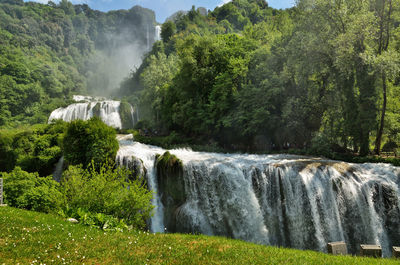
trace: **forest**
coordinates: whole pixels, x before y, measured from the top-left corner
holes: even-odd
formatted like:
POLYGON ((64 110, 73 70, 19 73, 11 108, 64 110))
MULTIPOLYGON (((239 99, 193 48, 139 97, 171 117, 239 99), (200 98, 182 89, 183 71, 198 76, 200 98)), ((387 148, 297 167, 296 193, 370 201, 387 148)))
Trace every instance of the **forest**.
POLYGON ((176 133, 195 139, 202 139, 203 143, 219 145, 231 150, 254 151, 283 150, 288 148, 309 149, 311 153, 329 156, 333 152, 358 154, 362 156, 383 152, 395 152, 400 140, 399 63, 400 34, 399 27, 399 2, 382 0, 370 1, 298 1, 297 6, 286 10, 275 10, 262 0, 253 1, 237 0, 219 7, 205 16, 194 8, 185 15, 180 15, 162 25, 162 41, 155 44, 139 69, 121 85, 126 95, 135 94, 139 96, 144 120, 142 126, 152 128, 162 134, 176 133))

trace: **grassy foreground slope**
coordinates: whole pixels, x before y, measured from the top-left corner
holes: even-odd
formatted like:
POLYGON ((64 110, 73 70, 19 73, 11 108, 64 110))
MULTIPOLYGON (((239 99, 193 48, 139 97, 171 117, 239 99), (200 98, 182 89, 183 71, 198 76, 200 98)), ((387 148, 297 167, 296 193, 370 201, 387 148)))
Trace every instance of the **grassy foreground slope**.
POLYGON ((337 257, 311 251, 303 251, 261 246, 237 240, 215 237, 172 234, 155 234, 140 232, 129 232, 121 233, 107 232, 81 225, 73 225, 55 216, 0 206, 0 264, 42 264, 162 264, 395 264, 396 260, 384 259, 370 259, 351 257, 337 257))

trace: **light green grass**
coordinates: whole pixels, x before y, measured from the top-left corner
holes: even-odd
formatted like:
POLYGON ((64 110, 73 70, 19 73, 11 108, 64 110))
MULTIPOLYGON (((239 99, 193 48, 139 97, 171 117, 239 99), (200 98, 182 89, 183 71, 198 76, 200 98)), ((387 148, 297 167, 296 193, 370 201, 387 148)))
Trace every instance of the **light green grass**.
POLYGON ((309 251, 304 251, 262 246, 225 238, 175 234, 156 234, 135 231, 122 233, 107 232, 85 226, 71 224, 56 216, 21 210, 8 207, 0 207, 0 264, 97 264, 399 264, 400 262, 393 259, 370 259, 346 256, 340 257, 309 251))

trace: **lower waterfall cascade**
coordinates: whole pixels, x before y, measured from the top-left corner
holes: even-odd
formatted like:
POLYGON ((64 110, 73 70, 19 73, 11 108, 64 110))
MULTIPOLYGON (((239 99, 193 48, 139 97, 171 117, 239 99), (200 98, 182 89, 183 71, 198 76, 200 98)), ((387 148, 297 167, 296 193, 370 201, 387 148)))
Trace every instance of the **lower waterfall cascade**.
POLYGON ((400 168, 385 164, 353 164, 317 158, 289 155, 265 155, 227 154, 196 152, 186 149, 168 150, 182 161, 182 174, 173 180, 180 182, 185 192, 179 202, 162 187, 156 165, 158 155, 162 155, 167 150, 157 147, 134 142, 131 137, 122 137, 116 160, 121 165, 129 166, 132 162, 141 164, 145 169, 148 187, 156 193, 152 202, 155 207, 154 215, 151 220, 150 228, 152 232, 164 232, 200 233, 208 235, 219 235, 261 244, 303 249, 308 249, 327 252, 327 243, 337 241, 345 241, 350 253, 359 253, 359 244, 376 244, 382 246, 383 255, 387 257, 391 255, 391 246, 400 244, 400 168))

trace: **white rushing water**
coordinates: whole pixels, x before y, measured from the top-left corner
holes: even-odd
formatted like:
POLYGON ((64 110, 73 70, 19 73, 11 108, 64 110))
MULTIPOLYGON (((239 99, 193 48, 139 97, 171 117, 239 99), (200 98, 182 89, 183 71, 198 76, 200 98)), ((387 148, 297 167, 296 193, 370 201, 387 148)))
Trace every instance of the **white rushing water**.
POLYGON ((118 151, 116 160, 119 165, 127 165, 136 161, 132 161, 138 158, 140 159, 139 163, 143 163, 143 166, 147 169, 146 177, 149 188, 154 192, 152 203, 155 207, 154 210, 154 214, 150 221, 150 230, 153 232, 164 232, 165 229, 163 219, 163 208, 158 191, 158 186, 155 166, 154 165, 157 154, 163 151, 162 149, 157 147, 151 146, 143 145, 139 143, 132 144, 131 138, 127 138, 121 137, 119 139, 120 147, 118 151), (141 146, 138 148, 136 147, 141 146))
POLYGON ((58 182, 60 182, 62 177, 64 162, 64 156, 62 156, 57 163, 55 169, 53 173, 53 179, 58 182))
POLYGON ((161 40, 161 27, 162 26, 158 25, 156 26, 155 27, 155 41, 157 41, 161 40))
MULTIPOLYGON (((115 128, 122 129, 122 123, 120 115, 120 101, 108 100, 104 98, 93 97, 76 95, 72 98, 79 103, 69 105, 65 108, 61 108, 54 110, 51 114, 49 118, 49 123, 55 120, 60 119, 69 122, 75 120, 88 120, 93 117, 96 116, 100 117, 106 124, 115 128)), ((134 122, 134 110, 132 106, 131 109, 132 125, 134 122)))
POLYGON ((157 207, 151 222, 151 231, 160 233, 165 227, 171 232, 202 233, 212 235, 221 235, 257 243, 280 246, 325 251, 327 243, 337 241, 345 241, 351 253, 358 253, 360 244, 377 244, 382 245, 384 256, 391 256, 391 245, 400 245, 400 168, 384 164, 350 164, 341 162, 296 156, 284 155, 263 155, 223 154, 196 152, 189 150, 169 150, 183 162, 183 176, 173 181, 180 181, 184 187, 184 202, 174 206, 172 197, 167 195, 160 185, 155 166, 156 153, 161 155, 166 151, 160 148, 142 144, 128 140, 123 140, 118 155, 118 159, 122 165, 124 160, 135 159, 141 160, 147 171, 148 184, 156 194, 153 204, 157 207))

